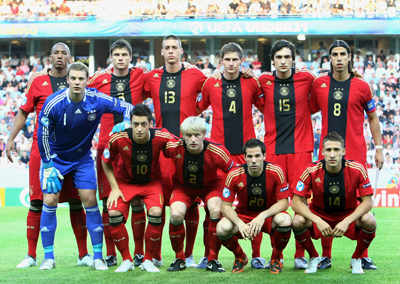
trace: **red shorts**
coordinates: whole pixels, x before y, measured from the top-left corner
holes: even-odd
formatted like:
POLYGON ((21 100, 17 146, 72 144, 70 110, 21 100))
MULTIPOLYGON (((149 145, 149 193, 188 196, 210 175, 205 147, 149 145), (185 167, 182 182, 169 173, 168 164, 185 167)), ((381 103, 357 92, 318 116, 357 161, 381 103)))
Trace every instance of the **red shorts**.
POLYGON ((178 201, 183 202, 188 209, 199 197, 203 201, 206 206, 208 200, 214 197, 220 197, 222 189, 220 185, 216 187, 211 188, 207 188, 195 189, 181 185, 177 185, 173 190, 171 196, 169 204, 171 204, 178 201))
MULTIPOLYGON (((40 183, 40 171, 41 159, 37 143, 36 141, 33 141, 31 151, 29 165, 29 192, 30 200, 43 200, 43 195, 40 183)), ((77 189, 75 188, 73 183, 73 179, 71 175, 67 174, 64 178, 62 189, 60 193, 59 202, 60 203, 69 201, 71 199, 76 199, 80 200, 79 194, 77 189)))
POLYGON ((162 187, 164 198, 164 202, 166 206, 170 204, 169 201, 172 193, 173 187, 173 177, 175 173, 175 165, 173 160, 169 158, 165 157, 164 153, 162 151, 160 152, 159 161, 161 175, 161 179, 162 187))
POLYGON ((124 215, 125 219, 127 219, 129 212, 130 201, 134 198, 138 196, 142 197, 146 206, 147 211, 148 210, 153 207, 163 207, 163 197, 162 186, 160 181, 150 181, 152 182, 142 185, 134 184, 130 184, 118 182, 119 187, 126 201, 123 201, 120 197, 117 202, 117 205, 110 208, 107 210, 115 210, 119 211, 124 215))
MULTIPOLYGON (((357 240, 357 231, 356 222, 352 222, 349 226, 347 231, 345 232, 344 236, 345 236, 352 240, 357 240)), ((320 217, 331 226, 333 230, 337 224, 343 220, 346 216, 341 217, 334 220, 336 218, 332 218, 329 220, 325 218, 313 210, 311 210, 312 212, 320 217)), ((311 230, 311 235, 313 239, 318 239, 322 237, 322 234, 317 227, 315 223, 313 223, 311 230)))
POLYGON ((276 155, 276 154, 266 154, 266 160, 281 167, 286 177, 290 187, 290 191, 293 192, 298 180, 305 169, 309 166, 312 161, 312 152, 300 152, 302 153, 276 155))
POLYGON ((97 149, 96 163, 97 173, 98 190, 99 194, 99 199, 102 200, 108 197, 111 190, 108 180, 103 170, 101 161, 102 161, 101 157, 102 159, 103 152, 105 148, 99 145, 97 149))

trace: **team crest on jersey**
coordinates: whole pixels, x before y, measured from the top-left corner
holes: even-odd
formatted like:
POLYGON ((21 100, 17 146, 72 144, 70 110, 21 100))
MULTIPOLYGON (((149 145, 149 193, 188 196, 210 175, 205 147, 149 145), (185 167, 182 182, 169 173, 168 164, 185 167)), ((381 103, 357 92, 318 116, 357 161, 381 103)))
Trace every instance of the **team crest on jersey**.
POLYGON ((296 190, 300 192, 304 190, 304 183, 302 181, 298 181, 297 185, 296 186, 296 190))
POLYGON ((198 165, 195 163, 190 163, 188 166, 188 170, 193 173, 196 173, 199 169, 198 165))
POLYGON ((343 97, 343 93, 342 89, 337 89, 333 92, 333 96, 335 100, 341 100, 343 97))
POLYGON ((107 159, 110 157, 110 153, 108 148, 106 148, 103 153, 104 158, 107 159))
POLYGON ((166 84, 169 89, 171 89, 175 87, 176 83, 174 79, 168 79, 166 84))
POLYGON ((262 189, 261 187, 256 185, 257 186, 253 186, 251 190, 252 194, 255 195, 261 195, 262 193, 262 189))
POLYGON ((230 190, 229 189, 225 187, 223 190, 223 196, 224 198, 228 198, 231 194, 230 190))
POLYGON ((340 189, 341 188, 337 185, 331 185, 328 190, 330 190, 328 191, 332 194, 336 194, 339 193, 340 189))
POLYGON ((58 90, 62 90, 68 87, 64 84, 60 84, 58 87, 58 90))
POLYGON ((233 88, 229 88, 226 93, 229 98, 233 98, 236 97, 236 90, 233 88))
POLYGON ((280 88, 280 92, 281 96, 287 96, 289 93, 289 88, 285 86, 280 88))
POLYGON ((145 162, 147 159, 147 154, 142 152, 140 153, 138 153, 137 156, 137 160, 140 162, 145 162))
POLYGON ((123 92, 125 89, 125 83, 123 82, 118 82, 116 85, 116 90, 119 92, 123 92))
POLYGON ((96 110, 92 110, 88 112, 88 121, 94 121, 96 118, 96 110))

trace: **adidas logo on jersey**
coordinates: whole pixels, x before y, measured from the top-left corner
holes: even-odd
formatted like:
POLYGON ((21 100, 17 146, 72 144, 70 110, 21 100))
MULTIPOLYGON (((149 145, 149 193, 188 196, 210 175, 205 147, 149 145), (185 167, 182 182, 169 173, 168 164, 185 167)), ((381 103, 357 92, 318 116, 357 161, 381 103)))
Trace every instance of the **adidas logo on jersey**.
POLYGON ((43 86, 47 86, 48 85, 47 81, 44 81, 42 85, 43 86))
POLYGON ((155 73, 153 77, 156 78, 160 77, 159 76, 158 73, 155 73))
POLYGON ((108 82, 107 78, 106 80, 105 78, 102 82, 103 84, 107 84, 108 82))
POLYGON ((78 108, 75 112, 75 114, 82 114, 81 110, 79 109, 78 108))
POLYGON ((328 86, 324 83, 322 83, 320 87, 322 88, 326 88, 328 86))
POLYGON ((219 83, 218 82, 213 86, 217 88, 220 87, 219 83))
POLYGON ((129 151, 129 147, 127 146, 126 145, 123 149, 123 151, 129 151))
POLYGON ((321 183, 321 180, 318 176, 315 180, 316 183, 321 183))
POLYGON ((268 81, 267 80, 266 85, 271 85, 272 84, 271 81, 268 81))

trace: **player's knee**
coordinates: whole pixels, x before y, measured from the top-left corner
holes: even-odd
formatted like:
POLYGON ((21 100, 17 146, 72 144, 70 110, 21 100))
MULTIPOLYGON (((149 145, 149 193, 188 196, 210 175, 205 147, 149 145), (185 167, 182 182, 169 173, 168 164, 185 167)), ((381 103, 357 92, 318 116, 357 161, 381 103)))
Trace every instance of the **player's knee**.
POLYGON ((178 226, 176 225, 180 225, 183 224, 184 216, 176 212, 175 213, 175 214, 170 213, 172 214, 171 215, 170 220, 172 224, 178 226))
POLYGON ((278 213, 278 214, 274 216, 273 221, 276 225, 276 226, 281 227, 291 227, 292 225, 292 220, 290 216, 290 215, 283 213, 278 213))
POLYGON ((152 207, 148 210, 148 214, 153 216, 157 216, 161 217, 162 213, 162 209, 159 207, 154 206, 156 207, 152 207))
POLYGON ((90 207, 96 206, 97 205, 97 201, 95 191, 91 190, 80 190, 80 192, 81 200, 85 208, 90 207), (82 194, 81 192, 83 191, 84 193, 82 194))
MULTIPOLYGON (((122 214, 111 216, 111 212, 114 212, 110 210, 110 214, 109 221, 111 226, 114 227, 118 226, 122 224, 124 224, 125 220, 124 216, 122 214)), ((117 211, 113 211, 116 212, 119 212, 117 211)))
POLYGON ((73 199, 69 200, 69 207, 70 211, 81 211, 83 209, 81 201, 77 199, 73 199))
POLYGON ((209 208, 210 218, 211 219, 220 219, 221 213, 220 208, 209 208))
POLYGON ((298 231, 299 231, 305 228, 306 224, 306 220, 303 216, 299 215, 295 215, 292 221, 292 224, 293 230, 298 231))
POLYGON ((59 198, 59 194, 44 194, 43 199, 43 203, 44 203, 49 206, 57 206, 59 198))
POLYGON ((225 239, 229 236, 230 236, 233 229, 233 225, 227 218, 223 218, 217 223, 216 230, 217 236, 221 239, 225 239))
POLYGON ((369 213, 363 215, 360 219, 361 227, 369 231, 375 231, 376 229, 376 220, 374 216, 369 212, 369 213))
POLYGON ((31 200, 29 209, 31 212, 40 213, 42 212, 43 202, 42 200, 31 200))
POLYGON ((155 226, 160 226, 162 223, 162 219, 161 214, 159 215, 152 215, 150 212, 148 215, 148 223, 155 226))

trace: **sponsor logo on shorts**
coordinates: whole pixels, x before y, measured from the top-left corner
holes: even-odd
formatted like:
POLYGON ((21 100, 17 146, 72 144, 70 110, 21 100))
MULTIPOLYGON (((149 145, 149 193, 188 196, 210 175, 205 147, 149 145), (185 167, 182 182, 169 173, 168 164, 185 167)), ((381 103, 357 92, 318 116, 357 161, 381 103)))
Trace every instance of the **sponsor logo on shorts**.
POLYGON ((231 194, 230 190, 229 189, 225 187, 223 190, 223 197, 225 198, 229 198, 231 194))
POLYGON ((298 181, 297 185, 296 186, 296 190, 300 192, 304 190, 304 183, 302 181, 298 181))

